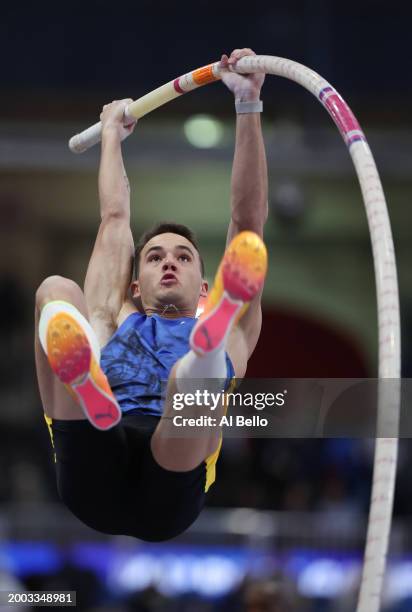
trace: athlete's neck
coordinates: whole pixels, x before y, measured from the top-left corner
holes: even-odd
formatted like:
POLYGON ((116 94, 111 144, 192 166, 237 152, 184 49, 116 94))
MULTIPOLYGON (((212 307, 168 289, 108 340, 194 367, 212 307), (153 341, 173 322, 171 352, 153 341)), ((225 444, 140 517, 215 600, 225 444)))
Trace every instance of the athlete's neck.
POLYGON ((145 315, 150 316, 156 314, 164 318, 174 319, 184 317, 189 317, 194 318, 195 314, 192 310, 185 308, 179 308, 173 304, 165 304, 158 307, 149 307, 145 308, 145 315))

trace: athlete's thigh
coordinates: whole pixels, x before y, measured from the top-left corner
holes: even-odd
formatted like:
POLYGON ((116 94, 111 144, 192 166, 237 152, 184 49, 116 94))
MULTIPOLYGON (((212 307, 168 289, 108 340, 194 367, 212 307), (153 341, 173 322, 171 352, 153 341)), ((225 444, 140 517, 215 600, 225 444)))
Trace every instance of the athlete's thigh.
POLYGON ((145 529, 144 539, 156 541, 166 540, 177 536, 184 532, 197 518, 205 503, 207 474, 205 461, 192 470, 183 472, 171 471, 164 468, 157 463, 148 444, 145 449, 142 461, 142 472, 140 482, 141 492, 140 513, 145 529))
POLYGON ((127 524, 129 520, 129 509, 135 504, 135 493, 129 479, 130 453, 121 423, 108 431, 98 431, 87 421, 53 420, 52 424, 53 444, 55 454, 57 485, 59 496, 68 508, 82 521, 93 528, 106 533, 118 534, 127 532, 127 524))

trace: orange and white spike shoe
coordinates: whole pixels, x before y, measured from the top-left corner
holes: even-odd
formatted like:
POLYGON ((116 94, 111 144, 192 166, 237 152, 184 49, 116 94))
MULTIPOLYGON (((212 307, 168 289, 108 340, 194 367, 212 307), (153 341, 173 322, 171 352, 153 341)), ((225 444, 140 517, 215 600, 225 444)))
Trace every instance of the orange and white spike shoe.
POLYGON ((250 303, 262 288, 267 270, 267 253, 265 245, 258 235, 250 231, 244 231, 235 236, 226 250, 217 272, 212 290, 208 296, 203 313, 193 329, 190 338, 190 344, 193 351, 199 355, 207 354, 219 349, 225 342, 233 326, 246 311, 250 303))
POLYGON ((121 419, 121 411, 105 375, 98 364, 99 355, 95 355, 95 351, 86 329, 81 325, 81 315, 74 312, 70 313, 65 310, 61 310, 51 316, 47 323, 45 334, 46 352, 51 367, 58 377, 65 385, 72 396, 78 401, 91 424, 101 430, 106 430, 116 425, 121 419))

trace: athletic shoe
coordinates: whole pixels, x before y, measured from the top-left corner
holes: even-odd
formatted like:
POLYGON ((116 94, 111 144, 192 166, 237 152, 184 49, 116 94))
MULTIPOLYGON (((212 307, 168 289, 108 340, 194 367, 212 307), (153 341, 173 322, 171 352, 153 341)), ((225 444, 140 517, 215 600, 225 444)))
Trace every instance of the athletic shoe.
POLYGON ((46 351, 50 365, 52 369, 71 394, 81 406, 85 415, 93 426, 102 430, 107 430, 114 426, 120 421, 121 411, 105 375, 101 369, 98 362, 99 357, 93 349, 93 342, 89 339, 90 335, 81 323, 82 316, 74 308, 70 314, 65 309, 52 315, 48 321, 45 331, 46 351))
POLYGON ((235 236, 226 250, 217 272, 213 287, 208 297, 204 311, 192 331, 190 338, 191 348, 199 355, 210 353, 220 348, 225 341, 233 326, 246 311, 250 303, 262 288, 267 270, 267 253, 265 245, 258 235, 250 231, 244 231, 235 236))

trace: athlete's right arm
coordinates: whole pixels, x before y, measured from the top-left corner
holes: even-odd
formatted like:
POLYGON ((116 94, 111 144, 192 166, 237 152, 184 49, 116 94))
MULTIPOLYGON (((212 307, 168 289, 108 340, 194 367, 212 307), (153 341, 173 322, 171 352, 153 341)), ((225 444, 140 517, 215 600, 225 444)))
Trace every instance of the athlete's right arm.
POLYGON ((125 300, 131 280, 134 245, 130 224, 130 189, 122 158, 121 140, 133 130, 134 125, 124 129, 122 122, 124 108, 131 100, 114 101, 105 106, 101 115, 102 127, 101 155, 99 173, 99 193, 101 221, 86 276, 84 290, 90 321, 98 336, 101 346, 106 343, 117 327, 117 318, 125 300))

